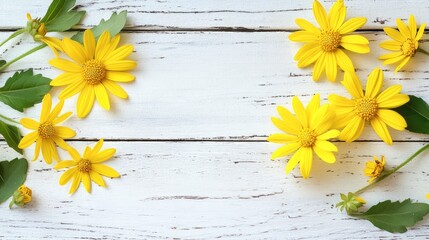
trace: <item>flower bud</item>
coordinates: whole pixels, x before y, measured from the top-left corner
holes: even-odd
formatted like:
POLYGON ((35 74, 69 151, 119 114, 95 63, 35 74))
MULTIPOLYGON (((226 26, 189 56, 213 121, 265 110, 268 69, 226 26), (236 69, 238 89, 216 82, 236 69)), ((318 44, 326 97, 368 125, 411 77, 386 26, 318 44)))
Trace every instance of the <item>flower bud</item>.
POLYGON ((31 202, 32 198, 32 190, 24 185, 23 185, 20 187, 14 192, 12 200, 9 205, 9 209, 10 207, 11 209, 14 204, 21 207, 30 202, 31 202))

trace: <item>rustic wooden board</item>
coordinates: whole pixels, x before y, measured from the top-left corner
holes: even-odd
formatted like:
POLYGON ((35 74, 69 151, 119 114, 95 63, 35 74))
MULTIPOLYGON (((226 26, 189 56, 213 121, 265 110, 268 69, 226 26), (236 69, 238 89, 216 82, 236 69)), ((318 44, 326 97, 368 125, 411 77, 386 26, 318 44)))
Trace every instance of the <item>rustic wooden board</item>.
MULTIPOLYGON (((325 102, 329 94, 336 93, 349 96, 339 82, 331 83, 326 80, 316 83, 311 80, 312 68, 298 69, 292 57, 301 45, 288 41, 286 32, 262 32, 242 33, 220 32, 170 32, 140 33, 123 34, 123 42, 135 44, 135 52, 131 57, 139 62, 139 67, 133 72, 137 78, 136 82, 123 85, 130 97, 128 101, 112 98, 112 111, 106 112, 97 105, 87 119, 83 121, 73 117, 65 123, 77 131, 79 139, 103 138, 112 139, 153 139, 264 140, 267 135, 278 131, 271 123, 270 117, 276 115, 276 104, 290 107, 293 94, 299 96, 307 103, 313 94, 320 93, 325 102), (109 131, 102 131, 96 126, 101 126, 109 131)), ((427 68, 429 61, 425 55, 418 53, 404 72, 394 74, 391 66, 385 67, 386 86, 402 84, 405 93, 429 99, 427 68)), ((370 39, 372 52, 366 55, 350 54, 363 81, 374 67, 382 67, 381 61, 375 59, 384 52, 377 45, 387 37, 379 33, 364 33, 370 39)), ((32 66, 40 73, 53 78, 61 72, 49 67, 46 61, 54 55, 46 48, 7 70, 14 72, 22 66, 32 66)), ((392 130, 393 140, 426 140, 428 136, 392 130)), ((6 113, 18 119, 22 116, 39 116, 40 105, 26 111, 24 115, 11 110, 6 113)), ((369 125, 360 140, 379 140, 369 125)), ((76 96, 66 102, 66 109, 75 112, 76 96)), ((12 50, 2 55, 8 59, 16 55, 12 50)), ((25 40, 20 45, 25 49, 30 48, 25 40)), ((0 81, 11 75, 11 73, 0 76, 0 81)), ((57 95, 59 89, 54 89, 52 94, 57 95)), ((0 38, 4 38, 5 34, 0 34, 0 38)))
MULTIPOLYGON (((175 0, 171 1, 141 0, 99 0, 95 1, 87 0, 77 0, 79 8, 88 11, 86 18, 78 28, 84 28, 97 24, 101 18, 108 18, 113 11, 127 10, 130 17, 126 29, 153 30, 208 29, 213 30, 290 30, 298 28, 293 19, 304 16, 309 19, 314 19, 312 12, 312 0, 293 1, 289 0, 258 0, 254 1, 234 0, 218 0, 214 1, 208 0, 175 0)), ((410 14, 415 14, 417 22, 429 22, 427 11, 429 7, 429 2, 425 0, 402 1, 398 0, 380 0, 374 1, 348 0, 344 2, 348 9, 348 17, 365 16, 368 20, 365 29, 380 29, 387 26, 395 26, 395 18, 408 19, 410 14)), ((31 13, 33 17, 43 16, 50 1, 45 0, 34 0, 15 4, 5 1, 1 1, 0 6, 3 11, 0 14, 3 29, 18 28, 25 25, 27 12, 31 13)), ((328 10, 334 1, 330 0, 320 1, 328 10)))
MULTIPOLYGON (((386 149, 383 143, 339 144, 338 162, 330 165, 315 160, 311 179, 303 180, 295 169, 289 177, 284 174, 285 160, 269 161, 269 154, 276 146, 268 143, 158 142, 106 142, 105 147, 117 147, 117 156, 107 163, 118 170, 123 176, 119 179, 107 179, 108 190, 93 185, 93 194, 87 194, 82 187, 71 197, 67 195, 68 187, 58 186, 58 179, 62 173, 41 162, 31 162, 27 183, 33 189, 34 201, 25 208, 9 210, 3 205, 0 209, 0 236, 8 239, 29 238, 94 239, 212 239, 216 238, 229 239, 339 239, 345 236, 361 239, 386 238, 424 239, 429 237, 427 230, 428 224, 427 218, 405 234, 392 234, 378 230, 368 222, 352 220, 332 206, 338 202, 340 192, 354 191, 367 183, 362 171, 365 161, 373 155, 385 154, 388 167, 397 165, 423 144, 417 143, 397 143, 394 148, 386 149)), ((425 201, 425 195, 429 190, 426 183, 429 167, 426 163, 427 152, 400 172, 363 195, 370 205, 385 199, 401 200, 410 196, 415 200, 425 201)), ((3 156, 10 158, 15 156, 2 142, 0 148, 3 156)), ((85 145, 94 142, 71 142, 76 147, 82 150, 85 145)))

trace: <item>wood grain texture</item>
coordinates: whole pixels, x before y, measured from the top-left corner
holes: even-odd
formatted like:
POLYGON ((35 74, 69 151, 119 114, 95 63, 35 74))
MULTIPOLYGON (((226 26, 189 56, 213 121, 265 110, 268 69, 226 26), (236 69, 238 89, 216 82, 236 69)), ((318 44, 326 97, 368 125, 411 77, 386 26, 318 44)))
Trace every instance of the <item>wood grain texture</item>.
MULTIPOLYGON (((97 104, 88 118, 83 121, 73 116, 65 124, 77 130, 77 139, 105 138, 110 139, 146 139, 231 140, 264 140, 267 135, 278 131, 271 123, 270 116, 277 116, 276 105, 282 105, 290 108, 292 96, 298 95, 306 104, 314 94, 319 92, 326 103, 329 94, 335 93, 349 96, 340 82, 342 73, 335 84, 325 80, 316 83, 311 80, 312 68, 298 69, 292 57, 301 45, 287 41, 287 33, 279 32, 226 33, 214 32, 163 32, 161 33, 137 33, 123 34, 122 42, 135 44, 135 53, 130 57, 138 61, 139 67, 133 72, 137 79, 134 83, 122 84, 129 94, 129 100, 112 99, 112 111, 106 112, 97 104), (102 126, 109 131, 100 131, 98 126, 102 126)), ((372 53, 366 55, 350 54, 363 83, 374 67, 382 67, 385 71, 385 87, 395 84, 402 84, 405 93, 429 99, 427 67, 429 60, 425 55, 418 53, 403 71, 394 75, 392 66, 383 67, 377 57, 386 51, 379 49, 378 44, 388 38, 382 33, 364 33, 371 42, 372 53)), ((52 51, 46 48, 7 70, 13 72, 23 66, 33 66, 37 72, 53 78, 61 73, 48 65, 46 60, 53 57, 52 51)), ((426 140, 428 136, 392 130, 393 140, 426 140)), ((23 116, 37 117, 40 112, 40 105, 26 111, 24 115, 11 110, 6 113, 18 119, 23 116)), ((379 140, 369 125, 360 140, 379 140)), ((73 97, 66 101, 65 110, 75 111, 77 97, 73 97)), ((13 58, 17 53, 10 51, 3 54, 4 59, 13 58)), ((25 40, 19 45, 26 49, 30 48, 25 40)), ((0 76, 2 82, 13 73, 0 76)), ((52 94, 57 95, 61 88, 54 88, 52 94)), ((429 48, 425 42, 421 46, 429 48)))
MULTIPOLYGON (((354 191, 367 183, 362 171, 365 162, 373 155, 385 154, 389 168, 398 164, 422 145, 414 143, 399 143, 388 149, 381 143, 339 144, 338 162, 330 165, 316 159, 311 178, 303 181, 297 168, 287 177, 284 172, 285 160, 269 161, 269 155, 276 145, 267 143, 223 143, 201 142, 188 143, 162 142, 106 142, 104 147, 117 147, 117 156, 105 163, 115 168, 122 174, 121 179, 106 179, 108 190, 93 185, 93 194, 87 194, 82 187, 71 197, 67 194, 69 186, 58 186, 58 180, 62 173, 39 161, 31 163, 27 183, 33 189, 34 201, 25 208, 9 210, 4 206, 0 208, 0 237, 6 239, 55 238, 59 236, 63 239, 205 239, 340 239, 346 235, 356 239, 423 239, 429 237, 427 231, 428 223, 427 218, 405 234, 392 234, 378 230, 368 222, 351 219, 333 207, 338 201, 340 192, 354 191)), ((401 200, 410 196, 415 200, 425 201, 425 195, 429 190, 426 183, 429 167, 425 162, 429 154, 425 153, 408 166, 363 195, 370 205, 385 199, 401 200)), ((11 158, 16 156, 1 143, 1 152, 4 157, 11 158)), ((79 150, 94 142, 70 142, 79 150)))
MULTIPOLYGON (((108 18, 113 11, 127 10, 129 13, 128 30, 169 30, 190 29, 223 30, 293 30, 298 28, 293 19, 304 17, 313 20, 312 7, 312 0, 293 1, 289 0, 255 0, 251 1, 241 0, 202 0, 198 1, 188 0, 159 1, 155 0, 77 0, 78 8, 87 11, 87 15, 82 23, 78 28, 84 28, 98 24, 100 18, 108 18)), ((349 0, 344 2, 348 9, 348 18, 364 16, 369 20, 363 29, 380 29, 387 26, 396 26, 395 18, 408 19, 410 14, 415 14, 417 22, 429 22, 428 10, 429 2, 425 0, 404 1, 396 0, 381 0, 373 1, 349 0)), ((26 21, 25 13, 29 12, 35 17, 42 17, 45 13, 50 1, 42 0, 34 0, 23 3, 15 4, 5 1, 0 1, 0 6, 3 10, 0 14, 3 29, 19 28, 25 25, 26 21), (9 14, 13 12, 13 17, 9 14)), ((329 9, 334 1, 330 0, 320 1, 325 8, 329 9)))

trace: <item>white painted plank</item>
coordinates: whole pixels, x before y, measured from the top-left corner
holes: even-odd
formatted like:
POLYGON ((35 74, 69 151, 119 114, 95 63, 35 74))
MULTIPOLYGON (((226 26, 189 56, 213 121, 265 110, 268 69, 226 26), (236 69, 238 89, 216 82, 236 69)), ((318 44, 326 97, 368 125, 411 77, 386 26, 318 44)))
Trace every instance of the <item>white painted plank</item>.
MULTIPOLYGON (((0 237, 7 239, 49 238, 74 239, 90 238, 101 239, 168 239, 174 238, 193 239, 285 239, 342 239, 345 235, 358 239, 389 238, 423 239, 429 237, 427 230, 429 218, 427 218, 406 234, 392 234, 378 230, 368 222, 352 220, 332 206, 338 202, 340 192, 354 191, 365 185, 367 179, 362 172, 365 162, 373 155, 385 154, 388 168, 395 166, 423 145, 419 143, 395 143, 393 148, 380 143, 367 143, 339 144, 338 162, 330 166, 318 160, 314 162, 311 180, 302 180, 297 169, 289 177, 284 174, 285 160, 269 161, 269 155, 277 146, 269 143, 226 143, 196 142, 192 143, 154 142, 106 142, 104 147, 117 147, 117 157, 107 162, 122 174, 121 179, 107 179, 108 190, 93 186, 93 194, 87 194, 81 187, 74 196, 67 196, 68 187, 59 186, 57 182, 62 173, 41 162, 31 163, 27 183, 33 190, 34 202, 22 209, 8 210, 6 204, 0 205, 0 237)), ((402 170, 363 195, 370 206, 385 199, 400 200, 410 197, 414 200, 426 202, 425 196, 429 189, 426 183, 429 168, 425 160, 429 155, 425 153, 402 170)), ((15 155, 1 142, 2 157, 11 158, 15 155)), ((72 142, 71 144, 81 150, 88 142, 72 142)))
MULTIPOLYGON (((129 14, 128 29, 142 29, 146 30, 157 29, 238 29, 243 28, 260 30, 279 29, 286 30, 297 29, 294 19, 304 17, 313 21, 312 6, 313 0, 292 1, 288 0, 254 0, 250 1, 242 0, 202 0, 198 1, 190 0, 157 1, 153 0, 121 0, 117 1, 107 0, 92 1, 88 0, 78 0, 79 9, 86 10, 88 14, 83 22, 77 28, 84 28, 97 24, 101 18, 108 18, 113 11, 128 10, 129 14)), ((418 22, 429 22, 427 11, 429 7, 429 2, 425 0, 404 1, 398 0, 379 0, 375 1, 349 0, 344 2, 348 8, 348 18, 362 16, 368 19, 365 29, 380 29, 387 26, 396 26, 395 18, 408 19, 410 14, 414 14, 418 22)), ((26 20, 25 14, 29 12, 35 17, 42 17, 45 13, 50 1, 42 0, 33 0, 18 4, 13 4, 3 0, 0 4, 1 9, 0 18, 3 29, 18 28, 25 26, 26 20)), ((330 0, 323 0, 322 3, 328 10, 334 1, 330 0)))
MULTIPOLYGON (((320 93, 325 102, 328 95, 334 93, 349 96, 339 82, 331 83, 325 80, 315 84, 311 79, 312 68, 298 69, 292 57, 301 45, 287 41, 287 33, 277 32, 229 33, 210 32, 167 32, 163 33, 136 33, 123 35, 123 41, 135 44, 135 52, 131 57, 139 62, 139 67, 133 72, 137 77, 137 82, 123 85, 131 97, 127 102, 113 97, 112 111, 106 112, 97 105, 87 119, 81 121, 74 116, 65 123, 78 131, 77 138, 138 139, 255 139, 260 140, 277 131, 270 121, 270 117, 276 115, 276 104, 291 107, 290 103, 293 95, 298 95, 307 103, 314 93, 320 93)), ((429 62, 427 55, 418 53, 409 65, 405 67, 405 71, 394 75, 391 67, 385 67, 386 87, 398 83, 403 85, 403 92, 416 95, 429 101, 427 69, 429 62)), ((376 58, 384 52, 377 45, 388 37, 383 34, 365 33, 370 40, 372 52, 366 55, 351 54, 362 80, 366 82, 366 77, 374 67, 381 67, 381 62, 376 58)), ((46 60, 53 57, 49 49, 45 49, 13 66, 8 71, 14 71, 25 66, 34 67, 37 72, 53 78, 61 72, 50 68, 46 60)), ((394 140, 427 140, 427 136, 391 130, 394 140)), ((40 105, 30 109, 23 115, 8 109, 5 114, 10 115, 18 119, 23 116, 35 118, 39 116, 40 105)), ((369 126, 360 139, 367 140, 378 139, 369 126)), ((77 97, 73 97, 66 102, 65 110, 74 111, 77 97)), ((17 54, 11 50, 0 56, 8 60, 17 54)), ((9 72, 0 77, 1 82, 13 73, 9 72)), ((21 50, 29 48, 27 41, 23 41, 21 50)), ((53 89, 53 94, 58 95, 58 89, 53 89)), ((2 33, 0 38, 4 38, 6 34, 2 33)), ((0 105, 3 112, 5 107, 0 105)))

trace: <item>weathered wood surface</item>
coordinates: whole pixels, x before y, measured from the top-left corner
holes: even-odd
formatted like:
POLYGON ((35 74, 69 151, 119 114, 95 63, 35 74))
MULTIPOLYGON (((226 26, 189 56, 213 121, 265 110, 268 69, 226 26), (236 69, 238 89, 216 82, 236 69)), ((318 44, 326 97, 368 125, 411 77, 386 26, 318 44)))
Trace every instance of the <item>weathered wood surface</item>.
MULTIPOLYGON (((34 202, 25 208, 9 210, 3 205, 0 209, 0 236, 9 239, 49 238, 74 239, 221 239, 341 239, 346 236, 356 239, 424 239, 429 237, 427 218, 405 234, 392 234, 378 230, 368 222, 351 219, 332 206, 339 200, 339 192, 354 191, 367 183, 362 171, 365 162, 373 155, 385 154, 389 167, 394 166, 423 145, 418 143, 397 143, 394 148, 387 149, 383 143, 339 144, 338 162, 332 165, 325 164, 319 160, 315 161, 311 179, 303 181, 296 168, 289 177, 284 174, 285 161, 268 161, 270 152, 275 148, 274 144, 249 142, 245 143, 181 142, 106 142, 105 147, 115 147, 119 150, 115 158, 107 162, 122 174, 121 179, 106 179, 108 190, 93 185, 93 194, 87 194, 82 187, 71 197, 67 196, 68 187, 57 185, 61 173, 41 162, 31 162, 27 183, 34 191, 34 202)), ((415 200, 424 201, 429 188, 426 183, 429 167, 425 162, 429 154, 424 154, 398 173, 363 195, 370 205, 385 199, 403 199, 411 196, 415 200)), ((2 143, 0 149, 4 156, 11 158, 15 155, 2 143)), ((81 150, 87 145, 95 142, 71 142, 75 147, 81 150)))
MULTIPOLYGON (((78 28, 96 25, 101 18, 108 18, 112 11, 128 10, 130 18, 126 29, 153 30, 172 30, 195 29, 226 30, 290 30, 298 28, 293 19, 304 16, 313 20, 312 9, 312 0, 302 0, 298 1, 288 0, 255 0, 251 1, 227 0, 172 0, 165 1, 149 0, 83 0, 77 1, 79 8, 88 11, 87 17, 78 28)), ((378 29, 388 26, 395 26, 395 18, 408 19, 410 14, 414 14, 418 22, 429 22, 428 8, 429 2, 425 0, 402 1, 398 0, 382 0, 372 1, 350 0, 345 2, 348 9, 348 17, 365 16, 368 20, 365 29, 378 29)), ((36 0, 14 3, 4 0, 0 2, 2 24, 1 29, 20 28, 26 21, 25 13, 30 12, 34 17, 43 16, 50 1, 36 0), (9 14, 13 12, 13 17, 9 14)), ((328 10, 334 1, 330 0, 322 0, 321 2, 328 10)))

